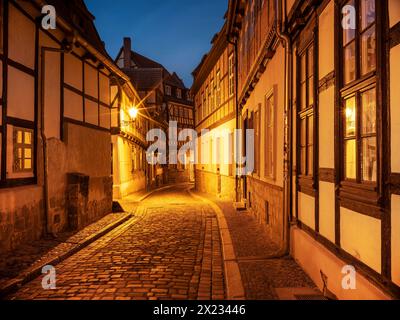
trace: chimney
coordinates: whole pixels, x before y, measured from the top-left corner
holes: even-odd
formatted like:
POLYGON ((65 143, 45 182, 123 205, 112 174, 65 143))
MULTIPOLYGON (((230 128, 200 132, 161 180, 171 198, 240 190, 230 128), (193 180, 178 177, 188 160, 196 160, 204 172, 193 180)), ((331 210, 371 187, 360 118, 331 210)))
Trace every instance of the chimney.
POLYGON ((124 40, 124 68, 128 69, 129 68, 131 67, 131 54, 132 50, 131 43, 131 38, 127 37, 125 37, 124 40))

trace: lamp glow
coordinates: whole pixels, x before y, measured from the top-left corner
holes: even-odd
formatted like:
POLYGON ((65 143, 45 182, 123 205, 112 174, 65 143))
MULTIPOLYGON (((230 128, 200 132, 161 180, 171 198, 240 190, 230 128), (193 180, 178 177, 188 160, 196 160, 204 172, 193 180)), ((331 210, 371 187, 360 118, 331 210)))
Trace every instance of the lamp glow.
POLYGON ((136 119, 138 115, 139 111, 136 107, 131 107, 128 112, 129 112, 129 114, 131 118, 132 119, 136 119))

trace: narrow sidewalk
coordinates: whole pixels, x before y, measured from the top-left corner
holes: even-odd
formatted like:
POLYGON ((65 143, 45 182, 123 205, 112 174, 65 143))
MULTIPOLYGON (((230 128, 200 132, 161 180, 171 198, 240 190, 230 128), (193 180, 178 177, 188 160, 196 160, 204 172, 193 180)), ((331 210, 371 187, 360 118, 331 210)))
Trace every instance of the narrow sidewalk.
POLYGON ((313 282, 293 259, 289 256, 278 258, 269 258, 275 256, 279 250, 278 246, 272 242, 265 228, 257 222, 256 218, 249 212, 246 211, 238 213, 235 209, 232 202, 222 200, 207 194, 191 191, 196 195, 213 202, 221 209, 227 223, 240 272, 246 300, 280 300, 323 299, 322 295, 313 282))

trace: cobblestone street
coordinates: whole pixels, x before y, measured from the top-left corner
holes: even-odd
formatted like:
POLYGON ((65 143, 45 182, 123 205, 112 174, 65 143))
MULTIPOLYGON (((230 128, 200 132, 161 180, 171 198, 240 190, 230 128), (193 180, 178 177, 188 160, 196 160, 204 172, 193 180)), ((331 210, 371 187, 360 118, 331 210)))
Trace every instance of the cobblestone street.
POLYGON ((178 299, 222 299, 226 298, 220 236, 216 214, 209 206, 191 197, 184 188, 176 188, 172 190, 158 192, 139 204, 134 202, 123 202, 124 210, 135 212, 135 218, 130 220, 75 255, 56 266, 57 278, 57 290, 42 290, 42 277, 36 278, 7 299, 29 299, 118 300, 133 299, 137 300, 178 299))

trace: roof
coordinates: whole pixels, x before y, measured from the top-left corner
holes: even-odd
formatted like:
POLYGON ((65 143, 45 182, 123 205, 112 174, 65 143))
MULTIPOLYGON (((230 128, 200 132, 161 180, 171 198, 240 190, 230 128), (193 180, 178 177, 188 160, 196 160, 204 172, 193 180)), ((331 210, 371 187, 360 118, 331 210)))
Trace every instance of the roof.
MULTIPOLYGON (((161 83, 161 80, 165 84, 182 89, 183 90, 188 90, 185 85, 182 79, 178 76, 176 72, 171 73, 161 64, 157 62, 134 51, 131 51, 131 58, 134 66, 128 69, 122 68, 125 73, 130 76, 135 86, 140 90, 153 89, 156 85, 161 83)), ((123 52, 123 48, 121 48, 117 57, 115 61, 117 61, 123 52)))
POLYGON ((161 84, 163 80, 163 76, 164 72, 162 68, 133 68, 131 69, 124 69, 124 72, 130 77, 133 84, 139 91, 148 91, 156 88, 161 84))
POLYGON ((182 80, 182 78, 181 80, 175 72, 171 75, 172 74, 168 74, 165 80, 165 83, 178 88, 182 89, 186 89, 186 88, 182 80))
POLYGON ((99 35, 94 23, 95 17, 90 13, 83 0, 46 0, 47 3, 55 7, 58 15, 77 30, 81 37, 85 39, 96 49, 107 57, 112 61, 107 52, 104 44, 99 35))

